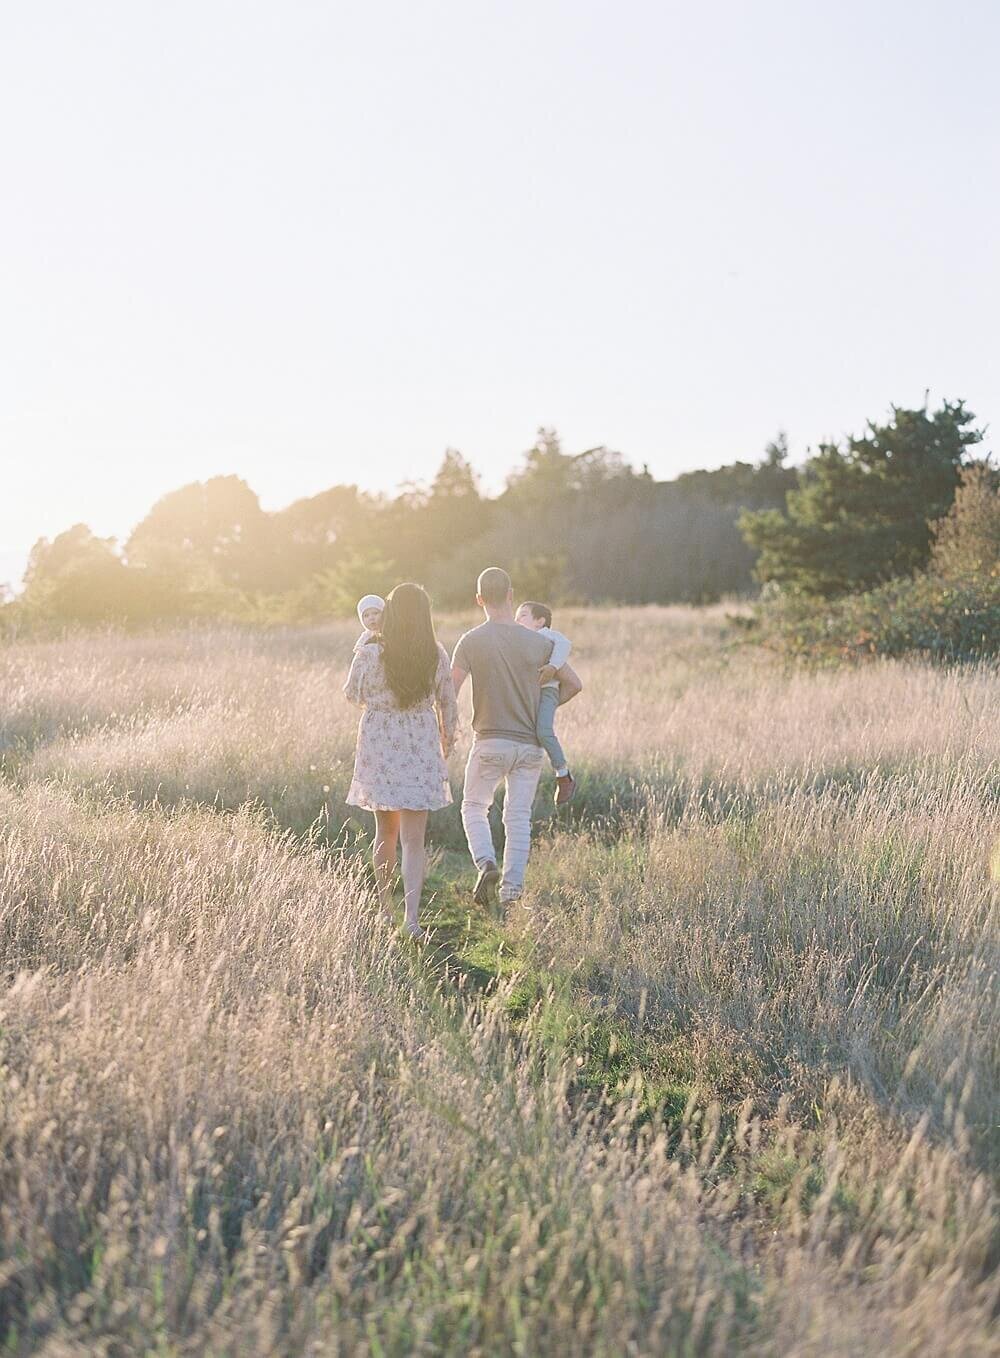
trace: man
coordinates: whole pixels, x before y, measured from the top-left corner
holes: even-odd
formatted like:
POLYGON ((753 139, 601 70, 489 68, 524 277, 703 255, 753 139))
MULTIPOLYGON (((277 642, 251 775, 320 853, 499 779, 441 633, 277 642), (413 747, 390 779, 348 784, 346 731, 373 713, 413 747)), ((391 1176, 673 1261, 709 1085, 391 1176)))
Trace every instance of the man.
MULTIPOLYGON (((472 680, 474 740, 466 768, 461 815, 470 851, 479 872, 473 898, 482 906, 494 902, 499 881, 501 903, 507 904, 521 896, 530 849, 532 806, 545 756, 536 733, 541 671, 551 656, 552 641, 515 623, 511 580, 507 572, 495 566, 482 571, 477 584, 477 601, 487 620, 461 637, 452 656, 452 675, 457 693, 470 675, 472 680), (502 883, 489 823, 489 811, 500 782, 506 783, 503 817, 506 838, 502 883)), ((567 702, 582 691, 580 680, 567 664, 560 672, 560 704, 567 702)))

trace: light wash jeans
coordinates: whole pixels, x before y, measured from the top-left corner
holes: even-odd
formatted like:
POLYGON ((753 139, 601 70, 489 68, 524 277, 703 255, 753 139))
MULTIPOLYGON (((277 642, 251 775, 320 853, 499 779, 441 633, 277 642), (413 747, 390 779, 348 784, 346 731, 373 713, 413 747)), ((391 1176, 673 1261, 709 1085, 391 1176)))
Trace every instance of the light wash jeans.
POLYGON ((542 748, 505 739, 493 738, 475 741, 466 766, 462 808, 462 819, 471 854, 478 868, 488 861, 497 862, 488 816, 497 789, 501 782, 506 783, 503 819, 506 840, 500 898, 514 900, 522 892, 530 849, 532 806, 544 760, 542 748))
POLYGON ((554 718, 559 705, 560 692, 558 686, 542 686, 536 722, 536 734, 551 762, 553 768, 557 776, 568 770, 564 751, 554 729, 554 718))

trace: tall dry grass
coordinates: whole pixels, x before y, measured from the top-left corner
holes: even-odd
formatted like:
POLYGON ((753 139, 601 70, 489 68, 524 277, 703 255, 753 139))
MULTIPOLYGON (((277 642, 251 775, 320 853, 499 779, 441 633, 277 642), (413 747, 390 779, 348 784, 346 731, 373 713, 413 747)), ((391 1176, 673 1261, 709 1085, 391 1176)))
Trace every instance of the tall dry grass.
MULTIPOLYGON (((560 730, 583 779, 582 803, 598 815, 612 802, 645 805, 652 793, 681 805, 694 790, 718 799, 750 793, 772 798, 802 785, 850 784, 874 769, 953 780, 957 767, 989 775, 1000 760, 1000 694, 995 667, 938 670, 905 661, 839 672, 784 672, 728 638, 724 609, 647 608, 568 612, 558 619, 576 642, 575 662, 587 681, 586 697, 559 713, 560 730)), ((125 792, 140 801, 171 805, 185 799, 230 808, 257 800, 272 810, 281 824, 301 831, 318 817, 340 823, 347 814, 342 799, 350 779, 356 716, 340 695, 355 627, 338 624, 311 632, 198 632, 158 638, 127 638, 11 646, 0 652, 0 747, 9 773, 125 792)), ((440 634, 448 645, 476 618, 445 619, 440 634)), ((457 785, 466 744, 460 742, 452 765, 457 785)), ((440 822, 457 832, 455 816, 440 822)))
MULTIPOLYGON (((5 1335, 11 1352, 622 1352, 728 1352, 737 1339, 766 1352, 776 1333, 821 1335, 833 1314, 836 1274, 809 1264, 812 1310, 804 1317, 782 1284, 789 1270, 807 1270, 801 1247, 782 1244, 762 1277, 750 1232, 731 1215, 737 1193, 705 1199, 704 1180, 718 1146, 712 1135, 691 1141, 702 1158, 670 1156, 664 1135, 636 1137, 627 1106, 602 1123, 571 1116, 563 1076, 532 1058, 530 1035, 514 1046, 498 1009, 441 997, 376 922, 370 901, 318 855, 277 841, 250 816, 223 820, 203 812, 147 816, 120 804, 95 809, 48 788, 17 795, 1 793, 5 954, 12 964, 3 1005, 1 1271, 5 1335)), ((837 1322, 835 1343, 845 1353, 873 1320, 865 1303, 837 1322)))
MULTIPOLYGON (((512 946, 570 982, 582 1014, 614 1016, 637 1040, 636 1079, 594 1101, 573 1093, 574 1055, 553 1045, 545 1006, 515 1025, 503 992, 474 996, 377 923, 360 861, 331 848, 349 769, 353 720, 339 696, 351 629, 259 636, 236 632, 20 645, 0 652, 0 723, 7 779, 0 789, 0 1146, 0 1324, 10 1353, 399 1353, 984 1354, 995 1352, 998 888, 987 871, 998 819, 1000 677, 991 669, 946 672, 901 664, 842 674, 783 673, 730 644, 723 613, 649 609, 568 615, 588 693, 559 719, 584 781, 583 815, 536 847, 528 896, 507 927, 512 946), (650 1117, 649 1092, 659 1080, 688 1106, 650 1117), (326 836, 301 833, 325 815, 326 836)), ((452 814, 431 829, 442 845, 458 842, 452 814)))

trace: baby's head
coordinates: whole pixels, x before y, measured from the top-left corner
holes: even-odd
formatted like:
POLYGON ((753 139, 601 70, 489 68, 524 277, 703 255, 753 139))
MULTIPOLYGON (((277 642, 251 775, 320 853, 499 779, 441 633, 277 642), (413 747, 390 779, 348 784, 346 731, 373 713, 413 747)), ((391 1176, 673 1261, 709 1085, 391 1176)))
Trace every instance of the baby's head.
POLYGON ((522 626, 536 631, 544 627, 551 627, 552 619, 551 609, 545 604, 535 601, 526 601, 519 606, 515 616, 515 621, 522 626))
POLYGON ((381 629, 385 606, 385 601, 379 596, 370 594, 365 596, 358 602, 357 611, 359 619, 363 627, 370 631, 376 632, 381 629))

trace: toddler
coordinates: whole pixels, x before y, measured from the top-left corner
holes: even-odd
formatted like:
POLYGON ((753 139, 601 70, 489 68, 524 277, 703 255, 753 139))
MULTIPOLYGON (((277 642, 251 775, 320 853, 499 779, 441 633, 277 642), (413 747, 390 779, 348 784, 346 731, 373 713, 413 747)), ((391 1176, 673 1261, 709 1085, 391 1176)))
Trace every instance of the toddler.
POLYGON ((366 645, 377 637, 381 630, 383 616, 385 608, 385 601, 380 596, 369 594, 360 599, 357 605, 357 614, 364 630, 358 638, 354 646, 354 653, 358 652, 366 645))
POLYGON ((551 627, 552 611, 547 605, 534 601, 526 601, 520 605, 515 615, 515 622, 553 641, 553 648, 548 664, 541 672, 542 687, 537 716, 536 733, 552 764, 557 780, 556 805, 563 805, 571 801, 577 784, 567 765, 564 752, 554 730, 554 716, 559 703, 559 684, 557 673, 567 662, 571 649, 571 643, 564 635, 551 627))

